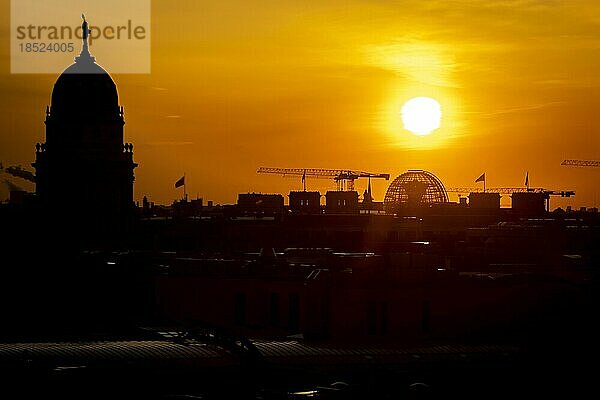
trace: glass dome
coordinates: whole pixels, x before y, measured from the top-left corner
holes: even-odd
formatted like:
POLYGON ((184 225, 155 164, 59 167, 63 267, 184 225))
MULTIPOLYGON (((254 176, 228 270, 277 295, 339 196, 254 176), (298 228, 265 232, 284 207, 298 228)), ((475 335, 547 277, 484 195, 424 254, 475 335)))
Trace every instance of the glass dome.
POLYGON ((443 184, 437 177, 429 172, 421 170, 409 170, 394 179, 388 188, 384 200, 385 209, 389 212, 393 212, 400 207, 421 207, 430 205, 434 203, 443 203, 448 202, 448 196, 443 184))

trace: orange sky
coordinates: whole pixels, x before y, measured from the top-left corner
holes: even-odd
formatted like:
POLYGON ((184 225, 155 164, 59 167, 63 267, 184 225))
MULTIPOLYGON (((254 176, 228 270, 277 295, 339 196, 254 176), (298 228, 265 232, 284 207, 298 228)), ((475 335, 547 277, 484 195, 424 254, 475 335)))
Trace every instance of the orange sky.
MULTIPOLYGON (((530 185, 578 192, 573 199, 552 198, 551 206, 600 206, 600 169, 560 167, 563 158, 600 160, 600 4, 596 1, 505 0, 499 1, 320 1, 310 5, 305 1, 252 1, 202 2, 194 0, 152 1, 152 73, 148 75, 114 75, 126 116, 125 139, 135 144, 134 156, 140 166, 136 171, 135 200, 147 195, 157 203, 169 203, 181 194, 172 185, 185 172, 188 178, 188 193, 221 203, 234 203, 239 192, 285 193, 301 187, 301 181, 254 173, 259 166, 289 167, 348 168, 398 175, 408 169, 427 169, 435 174, 448 186, 477 186, 473 181, 485 171, 488 186, 523 186, 525 171, 529 171, 530 185), (417 137, 402 128, 399 109, 406 100, 420 95, 436 98, 443 107, 442 127, 427 137, 417 137)), ((11 75, 9 61, 9 0, 0 0, 0 162, 28 166, 35 157, 34 144, 44 140, 44 114, 56 75, 11 75)), ((327 190, 336 187, 331 180, 308 180, 309 189, 327 190)), ((382 200, 388 181, 372 181, 376 200, 382 200)), ((15 183, 33 191, 33 186, 14 178, 15 183)), ((0 199, 7 198, 7 188, 0 185, 0 199)), ((367 184, 358 180, 356 186, 362 192, 367 184)), ((65 68, 73 60, 65 56, 65 68)), ((110 72, 110 66, 97 59, 110 72)))

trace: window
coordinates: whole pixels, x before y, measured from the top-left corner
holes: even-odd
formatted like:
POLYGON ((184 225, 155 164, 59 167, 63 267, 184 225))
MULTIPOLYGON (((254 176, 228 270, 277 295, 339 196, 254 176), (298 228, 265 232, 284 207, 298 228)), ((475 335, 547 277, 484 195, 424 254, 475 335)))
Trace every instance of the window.
POLYGON ((372 301, 369 301, 367 307, 367 333, 370 335, 375 335, 377 330, 377 326, 376 328, 377 322, 376 307, 376 303, 372 301))
POLYGON ((430 302, 429 300, 425 300, 422 305, 422 331, 425 332, 429 332, 430 328, 430 302))
POLYGON ((371 336, 378 335, 382 336, 387 334, 388 330, 388 305, 384 302, 380 302, 370 301, 367 305, 367 334, 371 336))
POLYGON ((380 306, 380 333, 381 335, 385 335, 387 334, 388 326, 388 310, 387 303, 381 303, 380 306))
POLYGON ((246 321, 246 293, 236 293, 234 303, 234 321, 236 325, 241 326, 245 325, 246 321))
POLYGON ((289 322, 288 326, 290 330, 294 331, 299 328, 300 308, 300 302, 299 295, 295 293, 289 294, 289 322))
POLYGON ((276 326, 278 326, 280 322, 280 298, 278 293, 271 293, 270 300, 270 321, 271 325, 276 326))

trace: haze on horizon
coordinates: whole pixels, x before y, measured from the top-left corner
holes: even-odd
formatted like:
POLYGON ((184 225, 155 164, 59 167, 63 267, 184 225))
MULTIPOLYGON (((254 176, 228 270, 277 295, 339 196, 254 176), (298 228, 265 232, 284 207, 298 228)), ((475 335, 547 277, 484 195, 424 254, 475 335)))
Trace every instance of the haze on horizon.
MULTIPOLYGON (((485 171, 488 187, 523 187, 526 170, 532 187, 577 191, 572 199, 551 198, 551 206, 600 206, 600 173, 597 169, 564 167, 559 164, 565 158, 600 160, 600 73, 600 5, 596 1, 488 0, 374 2, 330 0, 308 5, 304 1, 213 2, 153 0, 152 5, 152 73, 148 75, 113 75, 125 113, 125 138, 135 145, 136 172, 135 197, 138 201, 145 195, 157 203, 169 203, 182 194, 173 184, 185 171, 190 195, 221 203, 234 203, 239 192, 283 193, 302 188, 300 180, 255 174, 259 166, 282 167, 349 168, 398 175, 410 168, 432 171, 447 186, 477 187, 473 181, 485 171), (429 136, 416 136, 403 129, 399 112, 404 102, 419 95, 439 100, 443 111, 441 127, 429 136)), ((35 157, 35 143, 44 140, 44 114, 57 75, 11 75, 9 59, 10 0, 0 0, 0 91, 0 159, 5 166, 20 164, 28 168, 35 157)), ((308 189, 324 191, 336 187, 332 180, 307 180, 308 189)), ((374 198, 381 202, 389 182, 373 180, 374 198)), ((15 183, 33 191, 33 185, 15 179, 15 183)), ((7 188, 0 185, 0 199, 7 198, 7 188)), ((355 183, 360 193, 366 186, 366 180, 355 183)), ((65 68, 72 63, 72 55, 65 55, 65 68)), ((110 72, 110 67, 99 58, 97 62, 110 72)), ((76 21, 81 10, 75 10, 72 17, 76 21)))

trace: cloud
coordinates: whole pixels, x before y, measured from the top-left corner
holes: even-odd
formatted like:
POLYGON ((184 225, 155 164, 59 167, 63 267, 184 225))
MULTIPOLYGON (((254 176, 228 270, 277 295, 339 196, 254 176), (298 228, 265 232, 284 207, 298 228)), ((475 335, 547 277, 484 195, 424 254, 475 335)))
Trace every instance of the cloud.
POLYGON ((149 146, 182 146, 193 145, 194 143, 190 141, 152 141, 154 142, 150 142, 144 143, 144 145, 149 146))
POLYGON ((495 111, 486 113, 482 113, 482 116, 489 117, 506 114, 522 112, 526 111, 537 110, 554 106, 560 104, 564 104, 564 101, 555 101, 553 102, 539 103, 535 104, 523 105, 512 107, 498 109, 495 111))
POLYGON ((600 85, 600 80, 596 79, 596 77, 591 77, 588 79, 551 79, 535 81, 533 83, 540 86, 551 88, 587 88, 596 87, 600 85))
POLYGON ((459 65, 455 60, 453 53, 447 50, 442 44, 416 39, 404 38, 380 45, 369 46, 365 49, 369 64, 396 72, 415 82, 444 87, 459 87, 454 74, 459 65))

